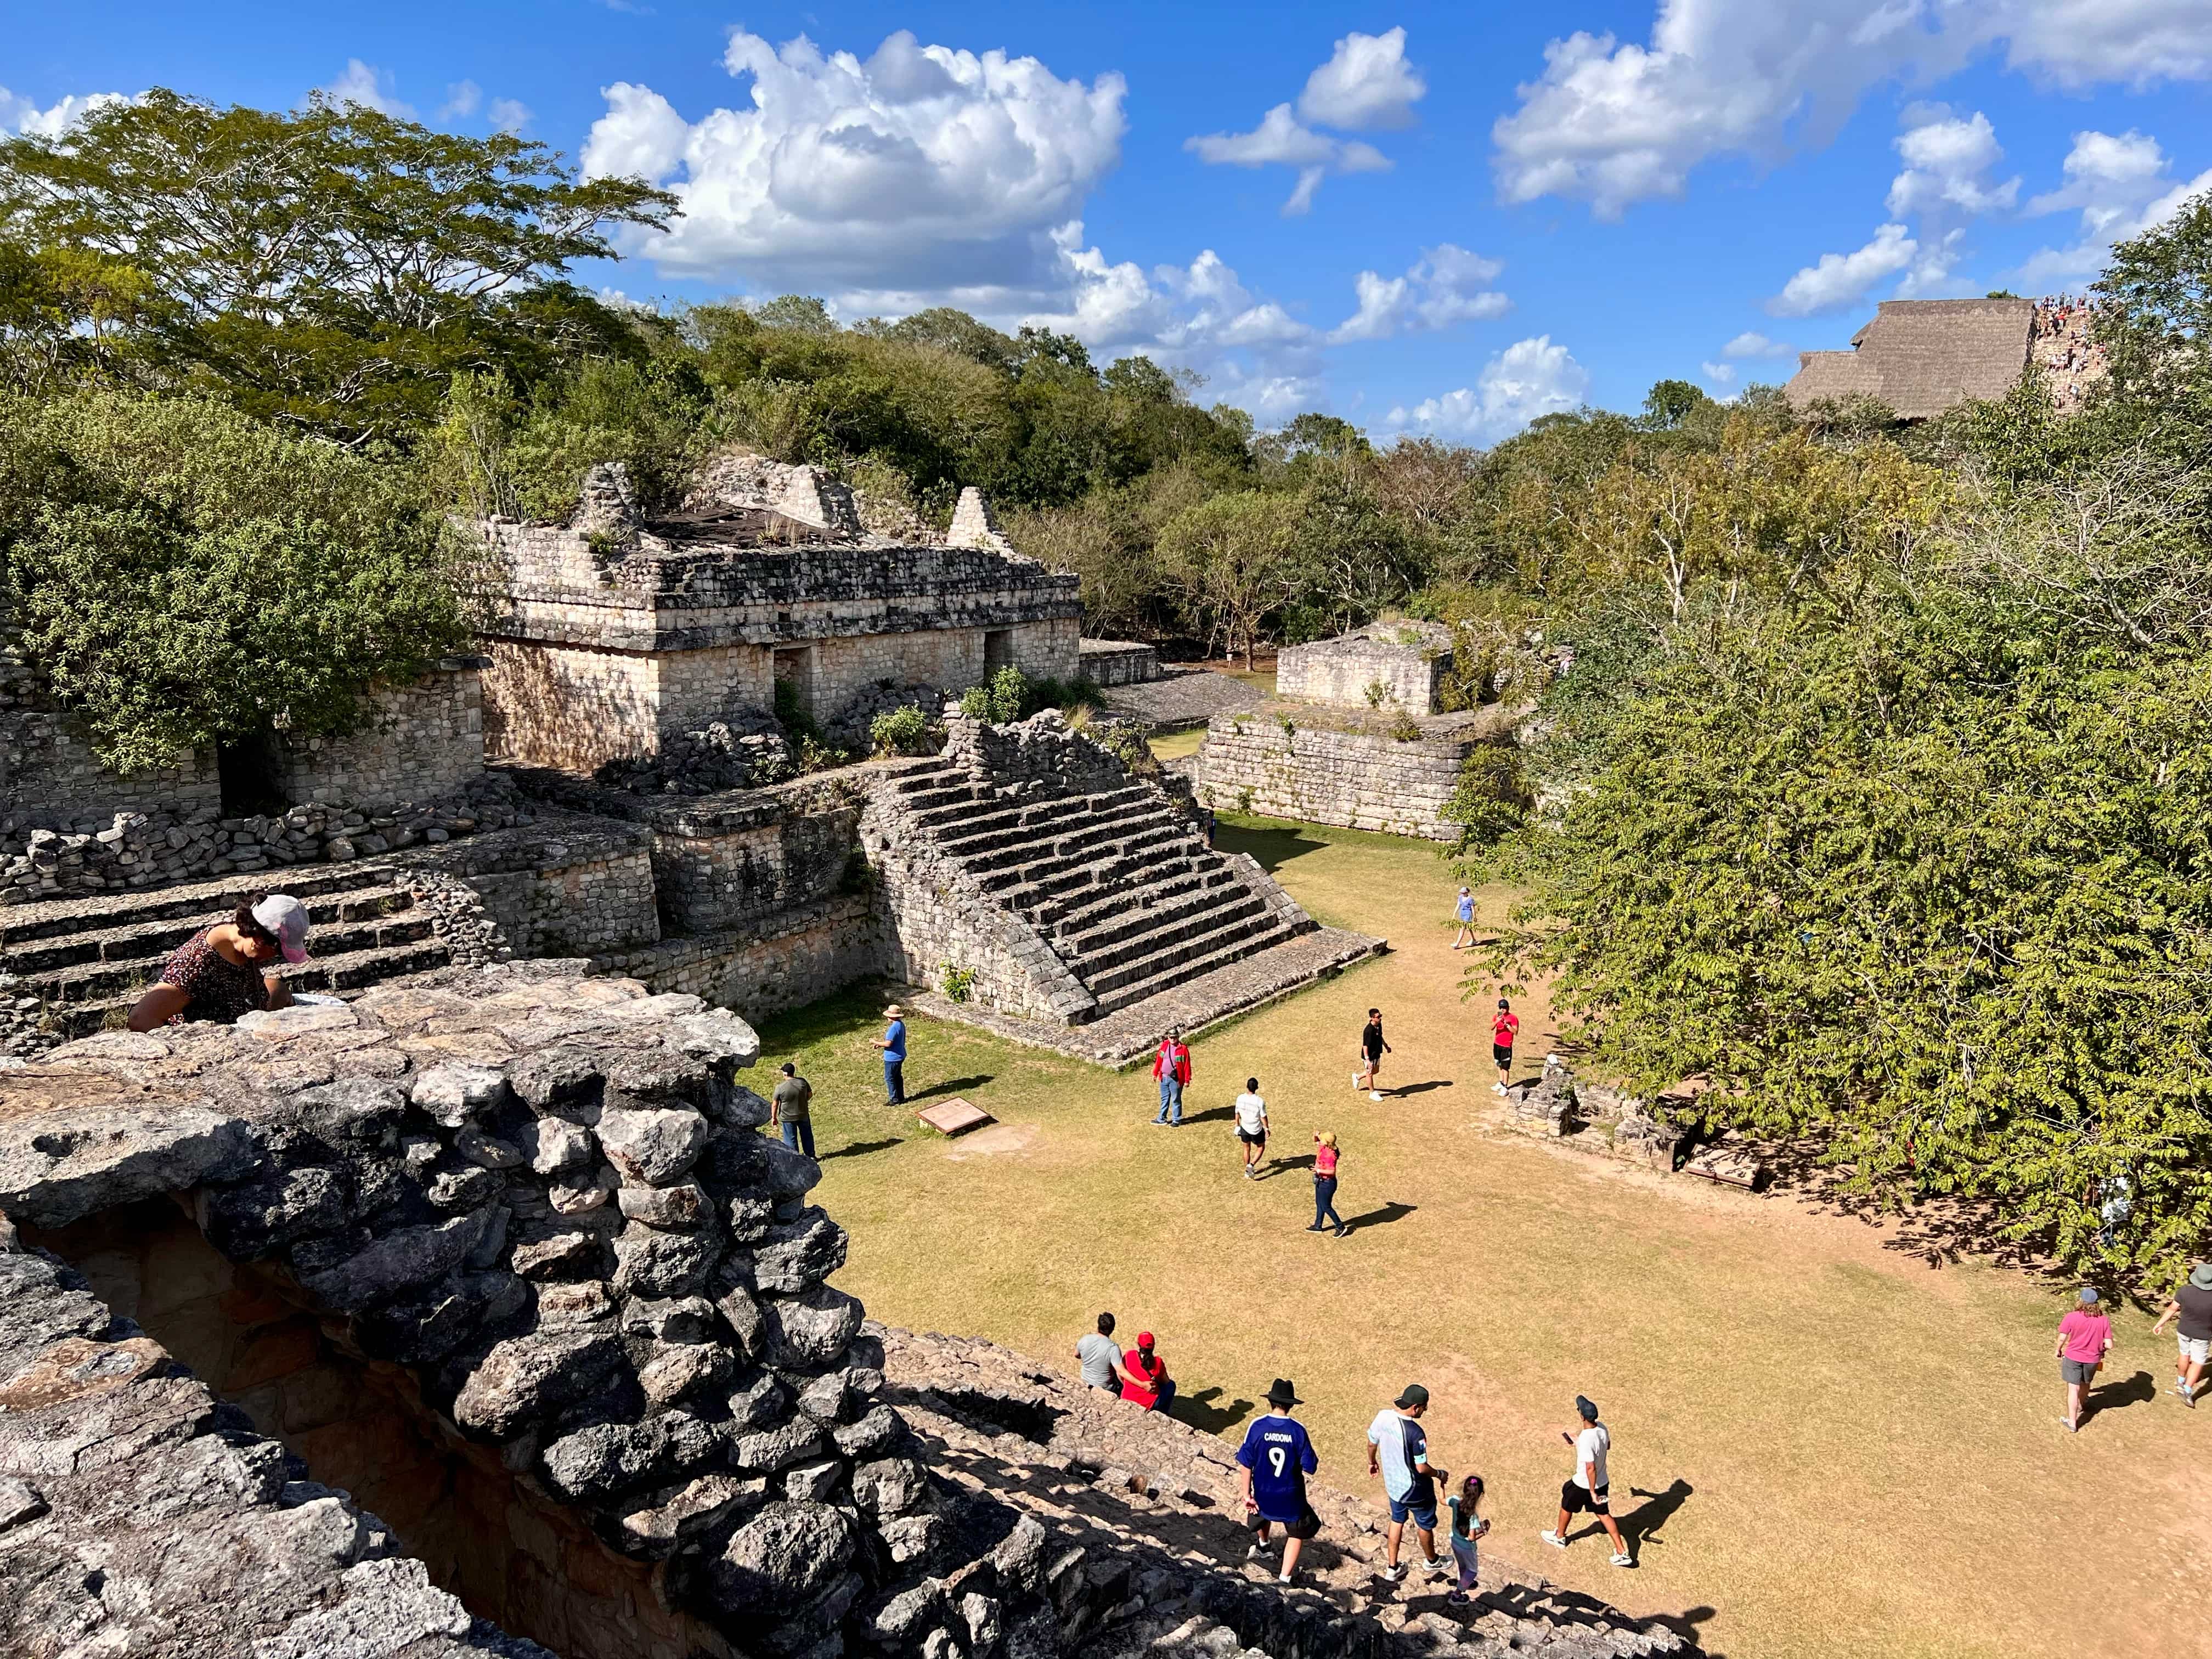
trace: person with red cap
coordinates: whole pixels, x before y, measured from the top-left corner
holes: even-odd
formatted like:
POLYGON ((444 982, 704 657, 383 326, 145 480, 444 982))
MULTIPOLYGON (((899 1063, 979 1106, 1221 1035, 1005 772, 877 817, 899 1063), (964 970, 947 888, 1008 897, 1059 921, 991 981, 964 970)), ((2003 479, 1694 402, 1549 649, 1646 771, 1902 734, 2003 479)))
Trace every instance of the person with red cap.
POLYGON ((1139 1334, 1136 1346, 1125 1352, 1122 1363, 1126 1376, 1121 1397, 1147 1410, 1165 1412, 1175 1395, 1176 1387, 1165 1365, 1155 1352, 1155 1338, 1150 1331, 1139 1334))
POLYGON ((1190 1053, 1183 1040, 1181 1026, 1172 1027, 1158 1046, 1152 1073, 1159 1087, 1159 1110, 1153 1124, 1180 1127, 1182 1119, 1182 1097, 1192 1075, 1190 1053))
POLYGON ((127 1019, 130 1030, 145 1032, 173 1021, 233 1023, 247 1012, 289 1007, 294 1000, 273 963, 305 962, 308 918, 305 905, 295 896, 278 894, 256 896, 238 907, 232 920, 200 929, 167 958, 159 978, 133 1005, 127 1019))

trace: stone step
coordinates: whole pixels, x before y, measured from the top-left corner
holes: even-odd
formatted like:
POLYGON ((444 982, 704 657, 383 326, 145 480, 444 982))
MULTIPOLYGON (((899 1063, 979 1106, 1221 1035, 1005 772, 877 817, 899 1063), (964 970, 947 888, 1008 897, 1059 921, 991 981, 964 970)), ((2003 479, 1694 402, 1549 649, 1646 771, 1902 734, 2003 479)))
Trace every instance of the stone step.
MULTIPOLYGON (((190 916, 163 915, 70 933, 55 933, 5 951, 7 968, 19 974, 39 974, 82 963, 138 961, 166 956, 199 927, 228 918, 235 906, 206 909, 190 916)), ((411 894, 402 886, 380 885, 374 888, 302 896, 311 922, 311 945, 320 950, 331 928, 406 911, 415 903, 411 894)))
MULTIPOLYGON (((135 990, 152 981, 169 952, 184 940, 173 931, 161 945, 149 940, 138 955, 78 963, 45 973, 21 975, 16 994, 37 994, 49 1004, 96 1001, 135 990)), ((331 965, 382 951, 411 946, 433 939, 434 921, 427 911, 403 911, 378 919, 339 923, 313 931, 309 942, 313 952, 309 962, 285 969, 287 980, 304 989, 322 988, 303 978, 331 965)))
MULTIPOLYGON (((340 993, 360 990, 406 975, 447 966, 451 956, 442 943, 429 939, 412 943, 353 951, 286 969, 286 984, 295 992, 340 993)), ((51 1004, 42 1012, 41 1023, 59 1036, 71 1039, 123 1028, 130 1007, 137 997, 136 991, 86 1002, 51 1004)))
POLYGON ((287 870, 236 874, 180 884, 0 908, 0 952, 27 941, 147 921, 227 914, 249 896, 264 892, 288 893, 308 901, 312 913, 315 898, 336 892, 386 887, 391 884, 392 866, 387 861, 296 866, 287 870))
POLYGON ((1152 950, 1142 952, 1127 947, 1109 953, 1114 959, 1087 973, 1078 971, 1078 976, 1103 1006, 1109 996, 1164 972, 1255 939, 1269 944, 1288 933, 1272 914, 1256 903, 1250 911, 1222 918, 1200 917, 1194 927, 1165 930, 1151 938, 1152 950))
POLYGON ((1194 941, 1188 953, 1178 952, 1163 961, 1149 977, 1132 980, 1110 991, 1095 991, 1102 1016, 1141 1002, 1219 969, 1224 969, 1297 936, 1291 927, 1279 921, 1272 921, 1263 928, 1228 942, 1194 941))
POLYGON ((1100 921, 1079 934, 1060 931, 1052 935, 1054 949, 1088 986, 1094 973, 1117 965, 1127 951, 1147 955, 1154 940, 1174 930, 1200 931, 1241 917, 1265 914, 1266 905, 1240 884, 1232 888, 1206 888, 1164 897, 1147 890, 1142 902, 1128 902, 1118 917, 1100 921))
POLYGON ((1159 821, 1132 824, 1127 821, 1098 821, 1073 827, 1043 826, 1024 839, 960 860, 964 866, 981 878, 1012 872, 1045 871, 1058 866, 1091 862, 1104 853, 1125 858, 1149 849, 1162 849, 1186 841, 1194 848, 1203 844, 1188 825, 1164 815, 1159 821))
POLYGON ((942 850, 961 860, 1010 845, 1033 844, 1039 835, 1092 820, 1081 800, 1064 800, 984 811, 947 825, 933 826, 942 850))
MULTIPOLYGON (((1037 925, 1057 937, 1073 937, 1126 914, 1132 899, 1127 890, 1118 889, 1100 895, 1076 899, 1042 898, 1028 914, 1037 925)), ((1143 890, 1145 898, 1156 903, 1203 888, 1241 887, 1242 884, 1224 861, 1214 858, 1164 860, 1154 869, 1143 890)))
POLYGON ((958 836, 1025 821, 1042 822, 1062 817, 1091 816, 1106 817, 1141 813, 1159 808, 1158 799, 1145 790, 1124 790, 1084 795, 994 797, 979 799, 970 793, 966 799, 945 802, 915 811, 913 819, 921 828, 936 834, 958 836))

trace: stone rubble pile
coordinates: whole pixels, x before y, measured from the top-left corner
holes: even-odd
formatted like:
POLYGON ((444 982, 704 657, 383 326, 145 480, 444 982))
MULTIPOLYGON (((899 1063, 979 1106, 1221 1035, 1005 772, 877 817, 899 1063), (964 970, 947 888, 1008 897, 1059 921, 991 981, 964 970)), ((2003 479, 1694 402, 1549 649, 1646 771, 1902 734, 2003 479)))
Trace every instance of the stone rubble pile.
POLYGON ((0 904, 12 904, 321 862, 341 862, 532 821, 532 811, 504 775, 494 771, 453 794, 370 813, 337 803, 307 803, 276 814, 225 818, 213 807, 181 817, 161 812, 118 811, 110 823, 81 822, 64 828, 33 826, 34 804, 24 803, 0 820, 0 904))
POLYGON ((738 710, 698 728, 662 734, 658 751, 609 761, 596 769, 591 780, 595 787, 637 793, 699 796, 729 790, 765 787, 796 776, 799 767, 783 729, 773 716, 762 711, 738 710))
POLYGON ((1643 1099, 1579 1077, 1556 1056, 1548 1056, 1542 1074, 1530 1084, 1516 1085, 1506 1097, 1510 1117, 1514 1127, 1668 1172, 1674 1169, 1681 1133, 1656 1115, 1643 1099))

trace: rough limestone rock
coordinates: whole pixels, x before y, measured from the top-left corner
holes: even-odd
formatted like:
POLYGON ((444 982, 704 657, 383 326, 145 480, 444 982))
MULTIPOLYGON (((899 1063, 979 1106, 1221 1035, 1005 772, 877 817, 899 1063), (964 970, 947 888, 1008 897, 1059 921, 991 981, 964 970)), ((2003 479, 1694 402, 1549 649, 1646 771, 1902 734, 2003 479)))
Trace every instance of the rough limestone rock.
POLYGON ((670 1109, 607 1108, 602 1111, 597 1127, 602 1150, 625 1180, 654 1187, 666 1186, 679 1179, 696 1163, 707 1141, 708 1124, 702 1114, 684 1108, 670 1109))
POLYGON ((495 1438, 505 1438, 584 1399, 611 1379, 624 1358, 623 1347, 614 1332, 538 1332, 499 1342, 473 1369, 454 1400, 453 1416, 462 1426, 495 1438))

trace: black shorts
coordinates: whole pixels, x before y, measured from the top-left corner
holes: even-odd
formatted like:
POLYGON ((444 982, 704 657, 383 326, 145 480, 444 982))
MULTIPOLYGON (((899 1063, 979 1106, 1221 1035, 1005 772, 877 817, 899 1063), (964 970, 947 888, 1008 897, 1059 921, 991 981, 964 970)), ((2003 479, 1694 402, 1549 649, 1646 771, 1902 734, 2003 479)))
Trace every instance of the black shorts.
POLYGON ((1602 1516, 1609 1515, 1609 1483, 1589 1491, 1571 1479, 1562 1484, 1561 1506, 1569 1514, 1589 1513, 1602 1516))
POLYGON ((1267 1137, 1265 1131, 1247 1131, 1240 1127, 1237 1132, 1239 1139, 1247 1144, 1255 1146, 1264 1146, 1267 1137))
POLYGON ((1510 1066, 1512 1060, 1513 1049, 1511 1044, 1498 1044, 1493 1042, 1493 1062, 1501 1066, 1510 1066))

